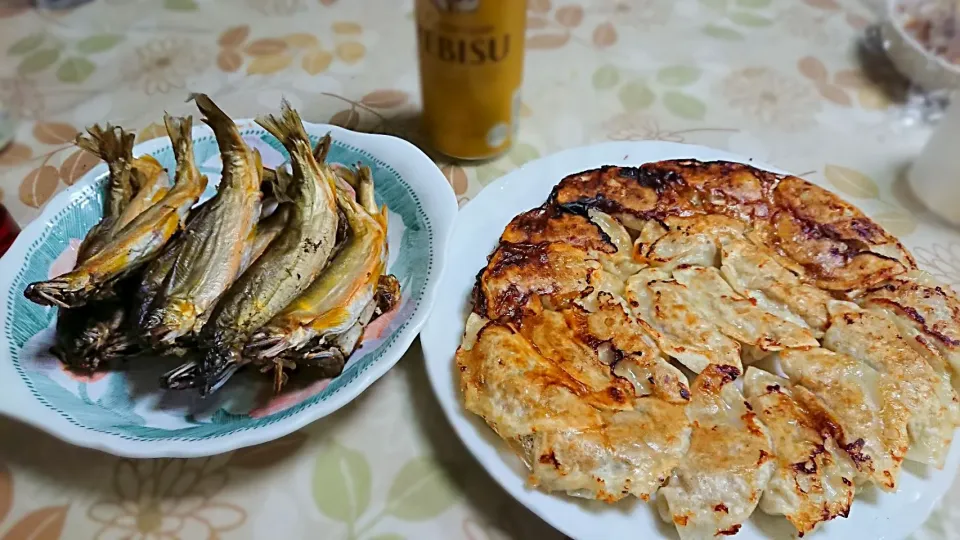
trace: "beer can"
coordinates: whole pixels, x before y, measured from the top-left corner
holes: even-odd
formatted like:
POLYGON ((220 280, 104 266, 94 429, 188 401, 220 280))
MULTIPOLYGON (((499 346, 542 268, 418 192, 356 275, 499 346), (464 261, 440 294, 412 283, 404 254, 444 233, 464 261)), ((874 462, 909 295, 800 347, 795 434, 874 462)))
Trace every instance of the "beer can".
POLYGON ((486 159, 506 151, 512 144, 516 132, 520 106, 520 88, 522 79, 526 9, 526 0, 416 0, 416 13, 420 76, 423 105, 423 130, 434 149, 449 156, 461 159, 486 159))

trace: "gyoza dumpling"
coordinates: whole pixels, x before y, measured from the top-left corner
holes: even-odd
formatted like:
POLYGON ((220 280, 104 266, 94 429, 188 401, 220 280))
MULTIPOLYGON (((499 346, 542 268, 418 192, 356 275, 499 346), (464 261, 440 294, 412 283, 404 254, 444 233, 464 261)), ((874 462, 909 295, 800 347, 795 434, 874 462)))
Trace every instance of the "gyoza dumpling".
POLYGON ((737 294, 723 278, 718 269, 711 267, 690 266, 677 269, 673 272, 674 279, 686 287, 688 304, 696 309, 701 315, 714 324, 726 335, 745 345, 751 346, 762 351, 777 351, 787 348, 807 348, 820 345, 809 330, 804 327, 777 317, 755 305, 752 301, 737 294))
POLYGON ((665 228, 657 222, 651 221, 643 229, 634 245, 637 260, 668 271, 684 265, 713 266, 717 264, 718 258, 719 239, 728 236, 741 236, 745 228, 741 221, 719 215, 707 215, 686 218, 680 217, 668 217, 664 220, 665 228))
POLYGON ((894 380, 899 388, 899 400, 909 413, 907 426, 910 439, 910 448, 907 459, 942 467, 952 438, 958 406, 958 399, 950 384, 943 380, 930 366, 903 338, 892 321, 880 314, 860 309, 855 303, 834 301, 828 305, 832 323, 824 335, 824 346, 834 351, 850 355, 861 360, 894 380))
POLYGON ((756 301, 759 308, 790 321, 804 325, 812 330, 815 337, 821 337, 828 323, 827 304, 832 298, 829 294, 815 287, 805 284, 792 272, 778 263, 768 248, 762 248, 744 239, 738 237, 728 236, 721 239, 721 272, 732 287, 739 293, 756 301))
POLYGON ((858 303, 869 309, 881 311, 895 322, 905 338, 943 378, 949 381, 955 373, 960 374, 960 303, 955 295, 949 288, 918 272, 914 271, 904 276, 900 276, 866 292, 858 303))
POLYGON ((702 316, 691 304, 692 295, 686 287, 670 277, 665 271, 648 267, 629 279, 626 286, 626 298, 639 322, 656 341, 661 350, 695 372, 700 372, 709 364, 734 366, 739 374, 742 370, 740 344, 722 333, 713 322, 702 316))
POLYGON ((612 245, 616 246, 616 252, 600 257, 601 263, 605 263, 605 269, 620 276, 624 279, 648 265, 647 264, 634 260, 633 242, 627 230, 617 219, 610 215, 592 208, 588 213, 589 220, 601 229, 612 245))
POLYGON ((832 426, 826 425, 824 415, 811 411, 795 400, 789 381, 750 366, 744 378, 744 393, 758 418, 768 429, 773 442, 775 468, 758 506, 767 514, 784 515, 802 535, 811 531, 820 523, 839 516, 847 516, 856 491, 853 482, 856 471, 849 457, 837 445, 830 433, 832 426))
POLYGON ((520 320, 524 309, 531 298, 540 295, 548 295, 560 299, 570 299, 579 298, 584 290, 603 274, 600 263, 581 248, 562 243, 524 244, 510 244, 504 243, 491 255, 489 263, 480 275, 474 291, 474 312, 496 321, 505 318, 520 320))
POLYGON ((681 539, 711 539, 717 536, 735 534, 754 511, 774 469, 773 451, 767 430, 751 411, 733 382, 739 373, 734 367, 712 365, 705 368, 694 382, 688 414, 693 426, 689 450, 675 470, 668 483, 658 492, 658 508, 663 519, 675 524, 681 539))
POLYGON ((687 449, 691 430, 685 411, 689 391, 684 376, 662 358, 632 354, 618 362, 617 368, 631 366, 650 383, 649 394, 639 393, 629 379, 613 376, 614 366, 607 365, 576 331, 566 326, 562 313, 548 311, 528 315, 523 324, 529 340, 506 325, 484 320, 472 313, 463 344, 456 354, 465 407, 482 418, 514 449, 531 471, 529 482, 546 490, 612 502, 631 494, 647 500, 674 469, 687 449))
POLYGON ((907 451, 908 441, 906 425, 907 411, 896 398, 897 386, 895 382, 859 360, 821 348, 807 350, 790 350, 779 353, 781 367, 794 385, 794 397, 810 411, 821 409, 828 418, 832 418, 839 427, 834 436, 853 461, 859 471, 858 480, 871 480, 887 491, 895 491, 902 461, 907 451))

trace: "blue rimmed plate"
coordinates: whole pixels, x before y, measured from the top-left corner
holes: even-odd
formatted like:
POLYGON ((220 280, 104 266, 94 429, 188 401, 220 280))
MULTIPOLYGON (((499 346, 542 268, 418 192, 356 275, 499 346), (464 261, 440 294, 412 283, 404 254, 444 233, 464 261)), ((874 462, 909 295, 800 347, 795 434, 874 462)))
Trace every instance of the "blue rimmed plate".
MULTIPOLYGON (((191 392, 161 391, 157 383, 160 374, 180 362, 176 359, 141 357, 128 362, 124 370, 83 377, 65 370, 49 352, 57 310, 32 304, 22 294, 27 284, 56 275, 72 267, 79 242, 102 215, 106 167, 102 163, 45 207, 43 214, 28 226, 0 262, 0 312, 5 340, 0 349, 0 413, 26 422, 71 443, 130 457, 191 457, 215 454, 276 439, 334 411, 351 401, 395 364, 417 335, 432 305, 444 259, 447 238, 458 208, 448 182, 430 159, 414 146, 395 137, 357 133, 333 126, 304 124, 314 143, 329 131, 334 139, 328 161, 349 165, 362 162, 373 169, 377 201, 389 207, 389 271, 401 282, 402 298, 396 309, 373 322, 366 331, 362 348, 351 356, 342 375, 334 379, 306 381, 275 397, 264 379, 248 373, 205 400, 191 392)), ((193 132, 196 161, 211 181, 205 198, 213 195, 221 174, 218 147, 210 129, 200 125, 193 132)), ((274 167, 286 161, 286 152, 272 136, 248 119, 237 122, 246 141, 261 152, 265 166, 274 167)), ((153 155, 172 173, 175 164, 169 140, 161 137, 135 146, 134 155, 153 155)))

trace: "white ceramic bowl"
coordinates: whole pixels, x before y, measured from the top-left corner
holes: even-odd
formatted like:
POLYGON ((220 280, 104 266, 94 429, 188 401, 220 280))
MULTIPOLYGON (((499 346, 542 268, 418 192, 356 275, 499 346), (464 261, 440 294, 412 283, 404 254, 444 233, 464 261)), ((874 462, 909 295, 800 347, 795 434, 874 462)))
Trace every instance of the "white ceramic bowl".
MULTIPOLYGON (((432 161, 413 145, 395 137, 357 133, 334 126, 305 124, 314 142, 330 131, 334 139, 328 160, 349 165, 362 161, 373 169, 378 202, 389 207, 389 271, 400 279, 402 298, 397 308, 368 326, 362 348, 351 356, 342 375, 334 379, 313 381, 272 397, 264 377, 239 374, 215 395, 202 400, 195 392, 165 392, 158 387, 159 374, 181 362, 175 359, 139 358, 129 361, 125 370, 85 379, 68 372, 47 352, 52 341, 55 310, 30 303, 22 295, 27 284, 66 271, 75 263, 75 247, 102 215, 102 187, 107 171, 102 163, 81 180, 47 204, 41 216, 28 225, 0 263, 0 313, 5 339, 0 348, 0 413, 21 420, 74 444, 132 457, 188 457, 210 455, 276 439, 335 411, 353 399, 394 365, 416 336, 434 302, 448 238, 457 210, 457 201, 447 181, 432 161)), ((193 132, 197 164, 211 180, 205 198, 214 194, 221 167, 217 145, 208 126, 199 126, 193 132)), ((275 139, 250 120, 240 120, 241 134, 262 154, 265 165, 274 167, 286 160, 286 153, 275 139)), ((171 172, 174 162, 169 140, 162 137, 135 146, 134 155, 152 154, 171 172)))
MULTIPOLYGON (((420 336, 428 373, 439 402, 460 437, 476 458, 510 494, 564 534, 577 539, 649 538, 676 538, 676 531, 657 517, 654 507, 632 498, 614 505, 548 493, 526 486, 527 470, 514 454, 480 418, 464 410, 454 358, 470 308, 470 294, 478 271, 486 265, 486 257, 495 247, 504 228, 515 215, 542 204, 555 184, 566 175, 606 165, 636 165, 659 160, 686 158, 742 162, 776 172, 784 172, 726 152, 698 146, 653 141, 607 143, 565 151, 527 164, 489 185, 459 213, 450 241, 447 264, 435 307, 420 336)), ((920 526, 952 483, 960 463, 960 444, 954 444, 943 471, 934 471, 908 464, 901 473, 899 492, 890 495, 868 487, 854 502, 849 518, 832 520, 806 538, 848 540, 854 538, 876 540, 904 538, 920 526)), ((745 540, 764 538, 792 538, 796 535, 785 519, 767 516, 757 511, 735 538, 745 540)))
POLYGON ((960 88, 960 67, 927 50, 911 35, 904 28, 904 15, 898 12, 898 6, 904 3, 904 0, 887 0, 887 16, 881 27, 881 32, 887 54, 899 72, 916 84, 928 91, 945 90, 960 88))

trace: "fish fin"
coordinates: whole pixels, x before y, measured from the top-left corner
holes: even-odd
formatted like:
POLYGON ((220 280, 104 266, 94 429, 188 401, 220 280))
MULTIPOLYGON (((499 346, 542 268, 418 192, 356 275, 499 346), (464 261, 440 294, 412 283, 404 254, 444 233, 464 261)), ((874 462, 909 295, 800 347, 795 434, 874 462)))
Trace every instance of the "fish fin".
MULTIPOLYGON (((335 169, 339 178, 346 183, 356 192, 359 186, 358 170, 353 170, 348 167, 338 165, 335 169)), ((360 163, 357 163, 357 167, 360 168, 360 163)))
POLYGON ((255 164, 257 172, 258 177, 263 181, 264 177, 264 168, 261 154, 259 150, 255 148, 251 148, 254 155, 255 164))
POLYGON ((374 217, 380 224, 384 230, 388 230, 388 209, 385 204, 380 207, 379 213, 374 215, 374 217))
POLYGON ((277 199, 278 203, 293 202, 293 200, 289 191, 295 183, 291 175, 284 169, 279 168, 275 170, 274 197, 277 199))
POLYGON ((332 138, 330 132, 327 132, 324 137, 320 139, 314 149, 313 154, 316 161, 320 164, 325 163, 332 143, 332 138))
POLYGON ((358 165, 358 172, 357 200, 370 215, 375 215, 380 211, 375 199, 375 189, 371 168, 363 165, 358 165))
MULTIPOLYGON (((165 169, 156 158, 148 154, 144 154, 135 158, 132 163, 132 170, 140 184, 137 191, 143 188, 146 182, 151 178, 157 177, 165 173, 165 169)), ((172 178, 166 177, 165 187, 170 187, 172 183, 172 178)))
POLYGON ((135 159, 135 166, 142 165, 163 169, 163 165, 153 156, 148 154, 143 155, 139 156, 135 159), (137 162, 143 162, 138 164, 137 162))

